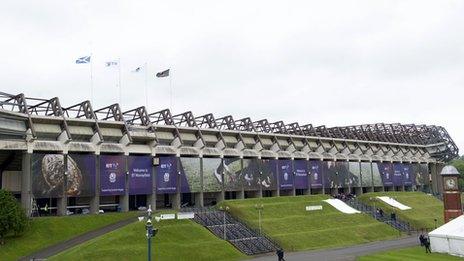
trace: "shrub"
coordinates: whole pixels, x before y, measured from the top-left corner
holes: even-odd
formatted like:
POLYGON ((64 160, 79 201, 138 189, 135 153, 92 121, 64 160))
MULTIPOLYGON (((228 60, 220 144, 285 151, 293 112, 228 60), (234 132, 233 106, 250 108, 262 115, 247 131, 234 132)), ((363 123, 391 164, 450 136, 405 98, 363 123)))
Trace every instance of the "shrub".
POLYGON ((4 240, 7 235, 13 235, 17 236, 24 232, 28 224, 28 219, 23 208, 19 204, 11 193, 0 188, 0 244, 4 244, 4 240))

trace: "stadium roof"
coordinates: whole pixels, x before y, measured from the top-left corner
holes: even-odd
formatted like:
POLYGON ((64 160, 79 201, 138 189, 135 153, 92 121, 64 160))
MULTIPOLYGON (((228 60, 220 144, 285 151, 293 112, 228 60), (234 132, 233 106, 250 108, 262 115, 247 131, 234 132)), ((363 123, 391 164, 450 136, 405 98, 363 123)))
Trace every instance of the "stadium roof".
POLYGON ((442 126, 391 123, 393 124, 379 123, 337 127, 315 126, 309 124, 270 122, 266 119, 255 121, 249 118, 235 119, 231 115, 217 118, 211 113, 200 116, 196 116, 190 111, 174 115, 167 109, 151 113, 143 106, 123 112, 118 103, 94 110, 90 102, 86 101, 70 106, 62 106, 58 98, 47 99, 27 97, 23 94, 14 95, 0 92, 0 141, 4 142, 3 148, 16 149, 28 148, 27 144, 12 145, 12 140, 22 140, 33 145, 31 150, 65 150, 137 153, 255 157, 312 158, 346 160, 407 161, 413 162, 448 161, 458 156, 458 148, 442 126))

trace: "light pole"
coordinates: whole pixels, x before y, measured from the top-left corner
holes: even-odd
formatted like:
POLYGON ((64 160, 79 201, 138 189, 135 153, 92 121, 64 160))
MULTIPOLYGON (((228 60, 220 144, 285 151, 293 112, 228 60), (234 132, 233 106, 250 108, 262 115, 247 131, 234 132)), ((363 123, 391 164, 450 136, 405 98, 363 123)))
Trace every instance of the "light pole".
POLYGON ((375 202, 375 199, 372 197, 370 197, 370 201, 374 202, 373 203, 373 215, 376 220, 376 215, 377 217, 376 213, 375 202))
POLYGON ((224 227, 223 232, 223 239, 226 240, 226 211, 230 210, 229 209, 229 207, 227 206, 224 207, 220 206, 220 210, 224 211, 223 212, 223 223, 224 227))
POLYGON ((261 219, 261 211, 262 211, 264 206, 262 205, 264 204, 255 204, 255 209, 258 210, 258 215, 259 229, 260 235, 262 234, 261 219))
POLYGON ((151 238, 155 236, 157 232, 157 228, 153 229, 152 218, 152 212, 151 205, 149 205, 149 207, 147 211, 146 233, 146 235, 148 243, 148 255, 147 260, 150 261, 151 261, 151 238))

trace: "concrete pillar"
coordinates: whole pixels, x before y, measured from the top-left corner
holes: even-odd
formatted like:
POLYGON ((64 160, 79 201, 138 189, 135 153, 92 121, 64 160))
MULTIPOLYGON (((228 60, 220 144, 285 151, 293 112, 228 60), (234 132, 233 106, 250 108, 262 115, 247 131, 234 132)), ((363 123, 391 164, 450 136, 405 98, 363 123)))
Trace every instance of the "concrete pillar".
POLYGON ((297 195, 296 194, 296 190, 297 189, 293 188, 291 194, 293 196, 297 195))
POLYGON ((194 193, 195 201, 195 207, 204 207, 203 192, 198 192, 200 193, 194 193))
POLYGON ((94 197, 90 200, 90 213, 97 214, 99 213, 100 201, 100 156, 98 155, 96 155, 95 168, 95 174, 96 172, 95 181, 95 193, 94 197))
POLYGON ((67 205, 67 197, 63 196, 64 197, 57 198, 57 214, 58 216, 62 216, 66 215, 67 205))
POLYGON ((125 180, 125 193, 119 197, 119 204, 122 212, 128 212, 129 210, 129 177, 128 162, 128 158, 129 157, 125 156, 125 165, 124 170, 125 176, 124 174, 125 180))
POLYGON ((32 154, 27 152, 23 152, 22 155, 22 166, 21 187, 21 203, 22 207, 26 210, 26 215, 30 217, 32 210, 32 205, 31 184, 31 156, 32 154))
POLYGON ((225 195, 224 191, 222 191, 217 193, 216 194, 216 202, 218 203, 222 201, 224 201, 225 197, 225 195))
POLYGON ((244 190, 243 189, 239 191, 237 191, 237 199, 244 199, 244 190))
MULTIPOLYGON (((152 171, 152 193, 147 200, 147 201, 150 206, 151 203, 151 208, 153 211, 156 210, 157 206, 157 193, 156 188, 157 170, 157 166, 153 165, 152 171)), ((153 163, 154 165, 155 160, 153 158, 153 163)))
POLYGON ((176 210, 179 210, 180 208, 181 202, 180 193, 174 193, 176 194, 171 194, 172 200, 172 208, 176 210))
POLYGON ((68 171, 67 166, 68 156, 69 155, 65 154, 63 156, 63 164, 64 166, 62 175, 64 176, 63 183, 63 188, 62 192, 63 192, 61 197, 57 198, 57 215, 62 216, 66 215, 67 209, 67 192, 66 194, 67 188, 67 179, 68 171))

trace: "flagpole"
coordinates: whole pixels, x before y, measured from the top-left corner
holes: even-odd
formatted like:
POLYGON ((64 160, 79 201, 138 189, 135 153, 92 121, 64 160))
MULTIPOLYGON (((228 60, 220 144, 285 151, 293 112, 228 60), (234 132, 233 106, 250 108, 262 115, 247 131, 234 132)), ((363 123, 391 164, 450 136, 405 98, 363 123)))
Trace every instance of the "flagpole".
POLYGON ((93 101, 94 103, 93 85, 93 55, 91 52, 90 57, 90 80, 91 96, 91 100, 92 106, 94 106, 93 101))
POLYGON ((121 106, 122 100, 122 96, 121 92, 122 94, 121 78, 121 60, 122 59, 118 58, 118 79, 119 95, 119 103, 121 106))
POLYGON ((172 85, 172 70, 170 67, 169 72, 169 77, 170 93, 170 109, 172 113, 173 108, 172 99, 173 95, 171 94, 173 94, 172 85))
POLYGON ((147 62, 145 62, 144 70, 145 72, 145 108, 149 109, 148 108, 148 94, 147 79, 148 68, 147 67, 147 62))

